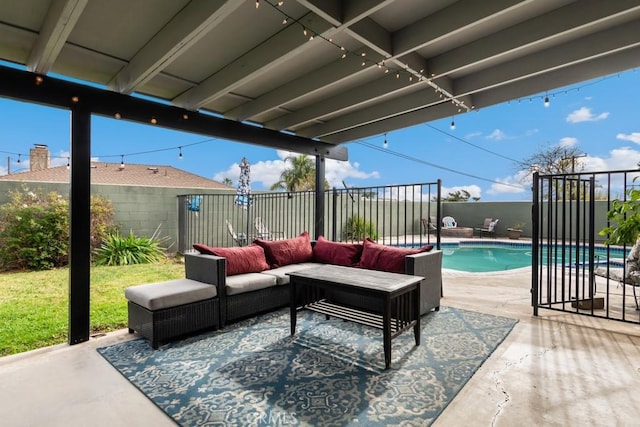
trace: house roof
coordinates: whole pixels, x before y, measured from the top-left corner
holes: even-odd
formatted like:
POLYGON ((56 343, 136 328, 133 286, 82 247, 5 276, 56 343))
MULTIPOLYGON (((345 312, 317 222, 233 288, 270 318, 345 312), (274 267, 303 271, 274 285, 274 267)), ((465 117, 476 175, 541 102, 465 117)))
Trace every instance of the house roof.
MULTIPOLYGON (((141 164, 128 164, 123 168, 117 163, 94 162, 91 169, 91 183, 94 184, 160 187, 235 190, 235 188, 223 184, 170 166, 141 164)), ((48 183, 65 183, 70 181, 69 171, 66 166, 60 166, 34 171, 23 172, 0 176, 0 181, 41 182, 48 183)))
MULTIPOLYGON (((184 111, 201 112, 237 124, 257 124, 261 131, 269 130, 303 148, 320 142, 335 145, 479 109, 513 99, 542 95, 557 88, 640 66, 640 0, 367 0, 300 0, 154 1, 22 0, 0 2, 0 59, 22 65, 41 79, 53 73, 108 89, 111 93, 145 95, 167 102, 184 111)), ((0 86, 7 94, 17 82, 2 78, 0 86)), ((275 146, 268 138, 253 138, 256 144, 275 146)), ((219 131, 222 137, 239 138, 241 134, 219 131)), ((49 90, 46 78, 35 83, 49 90)), ((171 126, 168 119, 157 124, 171 126)))

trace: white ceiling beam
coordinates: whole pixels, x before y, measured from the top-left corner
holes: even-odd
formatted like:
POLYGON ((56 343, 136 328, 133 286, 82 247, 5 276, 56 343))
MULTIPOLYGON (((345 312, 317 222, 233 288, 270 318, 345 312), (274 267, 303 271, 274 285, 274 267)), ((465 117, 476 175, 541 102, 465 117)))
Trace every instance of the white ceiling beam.
POLYGON ((342 0, 297 0, 298 3, 320 16, 337 27, 344 26, 349 26, 368 17, 387 6, 395 2, 397 0, 350 0, 346 1, 342 0))
POLYGON ((399 79, 392 75, 386 75, 374 82, 367 82, 367 83, 347 91, 343 91, 336 95, 323 101, 284 115, 271 121, 264 123, 265 127, 276 130, 292 129, 310 122, 318 120, 322 120, 322 117, 342 111, 351 108, 357 108, 368 103, 374 103, 399 91, 405 91, 410 89, 411 84, 405 79, 399 79))
POLYGON ((87 4, 89 0, 54 0, 49 8, 37 40, 30 54, 26 64, 28 70, 36 73, 45 74, 50 70, 87 4))
POLYGON ((359 140, 364 138, 382 134, 411 126, 436 120, 456 114, 455 106, 450 103, 443 103, 431 107, 416 110, 400 115, 390 117, 346 130, 342 132, 326 136, 322 140, 333 144, 340 144, 359 140))
POLYGON ((399 56, 431 44, 434 44, 443 39, 452 37, 456 34, 486 21, 497 15, 506 13, 511 9, 526 5, 534 0, 494 0, 490 1, 462 0, 455 3, 451 6, 424 18, 394 33, 393 37, 394 43, 393 47, 394 55, 399 56))
POLYGON ((343 21, 342 2, 341 0, 297 0, 298 3, 336 27, 341 26, 343 21))
POLYGON ((346 29, 346 32, 366 46, 367 46, 375 51, 385 58, 389 58, 393 56, 393 51, 391 34, 370 18, 366 18, 355 23, 346 29))
MULTIPOLYGON (((245 103, 225 113, 225 117, 240 121, 247 120, 254 116, 273 109, 328 88, 347 78, 354 78, 360 73, 368 71, 368 67, 361 67, 362 59, 349 54, 346 58, 337 60, 325 66, 275 89, 255 99, 245 103)), ((375 53, 367 49, 363 51, 369 58, 375 53)))
POLYGON ((552 105, 554 101, 553 89, 562 88, 579 82, 586 81, 640 67, 640 46, 591 60, 585 63, 580 63, 552 71, 524 80, 520 80, 513 83, 477 93, 473 96, 478 110, 499 103, 521 99, 545 92, 549 92, 552 105))
POLYGON ((573 32, 577 34, 586 28, 591 27, 609 19, 619 19, 619 15, 640 14, 640 7, 637 0, 621 0, 613 2, 602 2, 598 0, 590 0, 576 3, 572 3, 550 13, 545 14, 511 27, 507 29, 461 46, 429 59, 429 70, 439 76, 462 71, 466 69, 495 61, 504 56, 520 50, 531 48, 537 45, 547 43, 553 38, 564 37, 573 32))
MULTIPOLYGON (((565 86, 640 67, 640 46, 617 52, 610 55, 598 57, 587 62, 579 63, 563 68, 552 70, 542 74, 501 86, 475 93, 471 102, 476 106, 475 111, 501 103, 528 97, 546 91, 551 91, 555 88, 561 88, 565 86)), ((352 128, 345 131, 325 136, 322 140, 329 143, 340 144, 427 122, 446 118, 458 113, 450 103, 444 103, 362 126, 352 128)), ((553 96, 551 102, 553 106, 553 96)))
POLYGON ((637 20, 571 41, 509 62, 503 63, 476 73, 455 80, 455 87, 458 94, 465 94, 477 92, 549 72, 557 69, 589 61, 596 58, 609 55, 617 51, 632 48, 640 45, 640 20, 637 20))
POLYGON ((241 2, 229 0, 223 3, 206 1, 200 2, 191 2, 174 17, 163 29, 150 40, 108 84, 110 89, 121 93, 130 93, 141 87, 174 61, 243 4, 241 2))
MULTIPOLYGON (((387 101, 346 113, 322 123, 312 125, 297 131, 296 135, 314 138, 322 138, 335 133, 343 132, 352 128, 387 119, 387 118, 407 114, 413 111, 419 110, 436 105, 451 102, 443 101, 428 85, 424 90, 419 90, 409 94, 391 99, 387 101)), ((453 111, 456 111, 454 106, 452 105, 453 111)))
POLYGON ((319 37, 314 40, 309 40, 303 36, 301 26, 311 29, 328 39, 335 31, 335 27, 311 12, 296 23, 290 25, 240 57, 206 79, 197 86, 187 91, 173 100, 174 104, 190 110, 196 110, 204 105, 229 93, 255 78, 272 70, 277 66, 294 58, 301 52, 312 48, 315 43, 327 43, 319 37))

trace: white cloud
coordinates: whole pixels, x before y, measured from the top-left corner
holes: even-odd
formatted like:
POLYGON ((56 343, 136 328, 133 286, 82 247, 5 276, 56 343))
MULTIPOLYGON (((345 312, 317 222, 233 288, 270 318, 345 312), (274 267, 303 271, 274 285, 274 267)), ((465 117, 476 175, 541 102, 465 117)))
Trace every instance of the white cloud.
POLYGON ((570 123, 576 123, 588 121, 598 121, 603 120, 607 118, 610 112, 606 112, 596 115, 591 112, 591 108, 583 107, 574 111, 567 116, 566 121, 570 123))
POLYGON ((532 177, 527 171, 519 171, 515 174, 510 176, 495 179, 496 182, 492 183, 491 187, 487 190, 487 194, 493 195, 502 194, 520 194, 530 190, 531 187, 532 177))
POLYGON ((51 156, 50 167, 66 166, 70 160, 70 152, 61 150, 58 153, 51 156))
POLYGON ((591 172, 637 169, 640 161, 640 151, 627 147, 610 150, 608 157, 599 157, 587 156, 583 161, 584 166, 584 171, 591 172))
POLYGON ((450 193, 454 193, 463 190, 468 191, 472 198, 476 197, 479 198, 481 197, 482 189, 477 185, 464 185, 466 186, 441 187, 441 193, 442 197, 447 197, 450 193))
POLYGON ((634 132, 630 134, 624 134, 620 133, 616 135, 616 138, 620 140, 629 141, 638 144, 640 144, 640 132, 634 132))
POLYGON ((567 148, 575 146, 578 142, 577 138, 571 137, 563 137, 565 138, 561 138, 558 145, 561 147, 567 148))
POLYGON ((479 132, 475 131, 477 132, 472 132, 465 135, 466 140, 467 139, 470 139, 481 136, 482 134, 483 133, 479 132))
MULTIPOLYGON (((296 157, 300 154, 277 149, 278 160, 259 161, 251 165, 251 175, 252 187, 258 189, 269 189, 272 185, 280 180, 281 174, 287 165, 285 159, 291 156, 296 157)), ((325 177, 331 187, 342 187, 342 181, 348 179, 356 179, 379 178, 379 174, 377 171, 367 172, 360 170, 360 166, 358 162, 353 163, 344 161, 339 161, 331 159, 327 159, 325 165, 325 177)), ((233 163, 227 170, 216 173, 213 177, 213 179, 221 182, 225 177, 229 178, 236 184, 239 174, 239 163, 233 163)))
POLYGON ((507 135, 502 131, 498 129, 495 129, 492 133, 487 136, 486 135, 486 139, 494 140, 498 141, 502 140, 507 139, 507 135))

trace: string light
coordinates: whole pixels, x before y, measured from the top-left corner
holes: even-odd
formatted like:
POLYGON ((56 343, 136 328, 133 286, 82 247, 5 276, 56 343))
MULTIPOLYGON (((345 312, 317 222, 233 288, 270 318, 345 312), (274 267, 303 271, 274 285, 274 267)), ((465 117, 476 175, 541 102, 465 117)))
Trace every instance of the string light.
POLYGON ((17 163, 20 164, 21 162, 21 154, 18 154, 18 158, 17 163))
POLYGON ((544 103, 545 108, 548 108, 550 104, 549 98, 547 94, 546 96, 545 94, 544 103))
POLYGON ((70 159, 71 158, 67 157, 67 161, 66 168, 68 171, 70 168, 70 159))
POLYGON ((124 155, 121 155, 121 160, 120 169, 124 169, 125 167, 124 159, 124 155))
POLYGON ((157 125, 157 119, 154 117, 152 117, 150 121, 150 123, 155 125, 156 123, 157 125))
POLYGON ((118 112, 114 114, 114 118, 117 119, 121 119, 122 117, 120 113, 118 112))
POLYGON ((387 134, 385 132, 383 146, 384 148, 388 148, 387 134))
POLYGON ((451 120, 450 128, 451 130, 455 130, 456 126, 453 116, 452 118, 452 122, 451 120))
MULTIPOLYGON (((345 59, 348 54, 358 55, 363 57, 361 64, 364 68, 368 64, 377 66, 379 68, 383 68, 386 75, 391 69, 396 72, 396 76, 399 80, 401 72, 408 75, 407 80, 412 83, 415 79, 419 82, 425 82, 438 93, 440 94, 440 98, 446 98, 456 105, 459 110, 464 110, 469 111, 473 108, 466 106, 464 102, 455 98, 453 94, 446 91, 441 88, 435 83, 423 75, 424 69, 417 71, 410 68, 407 64, 403 65, 401 69, 387 67, 384 63, 384 57, 382 61, 376 61, 365 58, 366 52, 361 52, 357 53, 347 51, 344 47, 337 44, 330 38, 326 38, 308 28, 297 19, 289 15, 280 8, 282 2, 273 3, 268 0, 265 2, 284 16, 283 22, 284 25, 290 21, 298 24, 302 27, 304 36, 311 40, 318 37, 333 45, 342 51, 339 58, 345 59)), ((258 7, 258 3, 256 3, 256 8, 258 7)), ((434 73, 431 77, 435 77, 434 73)))
POLYGON ((180 145, 179 150, 179 157, 178 155, 179 160, 182 160, 183 159, 182 148, 180 145))
POLYGON ((259 0, 256 0, 255 4, 255 8, 258 9, 260 6, 259 0))

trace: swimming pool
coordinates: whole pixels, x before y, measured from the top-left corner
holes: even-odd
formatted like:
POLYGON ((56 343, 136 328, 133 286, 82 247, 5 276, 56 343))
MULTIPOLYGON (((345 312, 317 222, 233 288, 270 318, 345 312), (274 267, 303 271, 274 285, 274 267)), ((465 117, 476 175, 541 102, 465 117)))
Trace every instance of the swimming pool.
MULTIPOLYGON (((441 247, 443 251, 443 268, 468 272, 491 272, 509 270, 531 266, 532 256, 531 244, 519 243, 496 242, 488 243, 461 242, 459 243, 442 243, 441 247)), ((618 254, 616 249, 611 249, 613 257, 620 258, 624 257, 622 251, 618 254)), ((601 250, 596 249, 596 253, 604 257, 606 254, 603 249, 601 250)))

